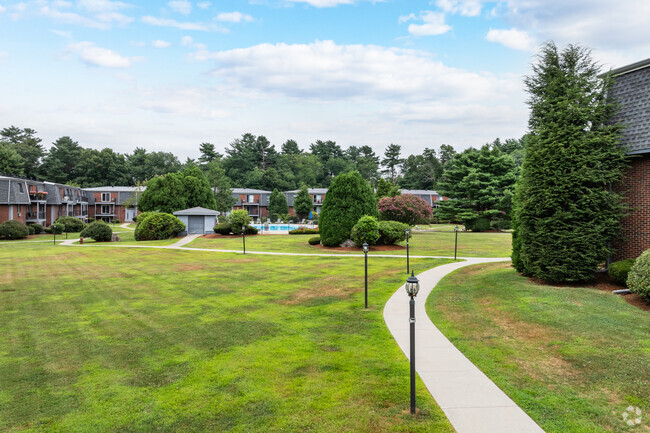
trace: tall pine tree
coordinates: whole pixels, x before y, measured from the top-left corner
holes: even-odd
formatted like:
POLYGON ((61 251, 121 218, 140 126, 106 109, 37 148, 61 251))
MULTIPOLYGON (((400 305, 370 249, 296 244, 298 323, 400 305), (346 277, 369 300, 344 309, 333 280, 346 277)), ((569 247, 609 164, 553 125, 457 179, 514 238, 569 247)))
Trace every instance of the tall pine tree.
POLYGON ((625 163, 624 151, 617 144, 619 126, 608 123, 615 108, 605 97, 612 81, 610 76, 599 77, 600 68, 592 59, 589 51, 578 46, 570 45, 560 52, 553 43, 547 43, 542 49, 538 62, 533 65, 533 74, 525 80, 530 99, 529 135, 526 144, 521 176, 517 183, 514 204, 513 264, 520 272, 550 282, 586 281, 592 279, 598 264, 603 262, 611 252, 610 241, 618 231, 622 209, 619 196, 611 192, 608 185, 621 179, 625 163))

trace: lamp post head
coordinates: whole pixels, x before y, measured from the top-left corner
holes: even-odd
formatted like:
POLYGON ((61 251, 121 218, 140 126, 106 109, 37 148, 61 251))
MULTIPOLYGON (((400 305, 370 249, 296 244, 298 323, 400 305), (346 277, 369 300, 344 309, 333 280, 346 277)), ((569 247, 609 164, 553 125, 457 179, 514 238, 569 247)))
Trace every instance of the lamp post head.
POLYGON ((456 233, 459 229, 460 228, 456 225, 454 229, 455 232, 456 230, 456 233))
POLYGON ((408 227, 405 231, 406 236, 409 236, 410 234, 410 230, 408 227))
POLYGON ((419 280, 414 276, 413 271, 412 272, 411 276, 408 277, 405 286, 406 291, 409 296, 413 297, 417 296, 417 294, 419 290, 419 280))
POLYGON ((369 246, 365 241, 362 246, 363 250, 363 252, 367 254, 368 252, 368 248, 369 246))

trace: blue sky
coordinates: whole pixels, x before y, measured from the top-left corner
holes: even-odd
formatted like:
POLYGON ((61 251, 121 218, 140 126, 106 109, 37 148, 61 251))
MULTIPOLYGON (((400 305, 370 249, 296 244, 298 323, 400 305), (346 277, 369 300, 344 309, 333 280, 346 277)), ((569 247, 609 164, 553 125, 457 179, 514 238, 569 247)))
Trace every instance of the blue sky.
POLYGON ((593 56, 608 70, 650 57, 649 0, 514 0, 494 1, 472 0, 395 1, 335 0, 292 0, 136 2, 103 0, 37 1, 0 1, 0 128, 12 125, 36 129, 47 147, 60 136, 68 135, 83 146, 130 152, 136 147, 173 152, 182 158, 198 156, 198 144, 208 141, 220 149, 245 132, 265 135, 277 146, 292 137, 304 148, 317 139, 333 139, 343 147, 368 144, 381 153, 391 143, 401 144, 405 155, 445 143, 461 149, 501 138, 519 137, 526 131, 528 111, 522 82, 541 43, 552 39, 559 45, 575 42, 593 49, 593 56))

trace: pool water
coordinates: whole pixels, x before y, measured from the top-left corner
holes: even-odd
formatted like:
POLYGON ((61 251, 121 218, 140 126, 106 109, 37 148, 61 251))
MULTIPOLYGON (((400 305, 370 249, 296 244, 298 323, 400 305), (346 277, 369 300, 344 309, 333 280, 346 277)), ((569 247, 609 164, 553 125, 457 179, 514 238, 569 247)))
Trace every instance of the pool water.
POLYGON ((254 227, 261 231, 268 232, 286 232, 303 227, 312 229, 316 229, 319 227, 316 225, 312 225, 290 224, 250 224, 254 227))

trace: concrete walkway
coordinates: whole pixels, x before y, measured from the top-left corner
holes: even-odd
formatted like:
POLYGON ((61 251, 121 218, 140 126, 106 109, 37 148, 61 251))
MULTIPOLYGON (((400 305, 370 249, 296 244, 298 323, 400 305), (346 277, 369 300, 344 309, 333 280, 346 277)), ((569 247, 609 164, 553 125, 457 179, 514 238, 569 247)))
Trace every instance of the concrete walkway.
MULTIPOLYGON (((420 291, 416 299, 416 371, 434 398, 458 433, 545 433, 538 425, 484 374, 463 355, 435 326, 427 316, 424 304, 431 291, 444 276, 455 270, 465 266, 483 263, 504 261, 505 259, 469 258, 462 262, 457 262, 440 266, 419 274, 420 291)), ((405 355, 409 358, 409 316, 408 297, 403 286, 388 300, 384 310, 384 320, 405 355)))
POLYGON ((127 229, 133 231, 136 229, 129 227, 129 224, 131 223, 124 223, 119 226, 122 228, 127 229))
POLYGON ((203 235, 199 234, 189 234, 184 237, 173 244, 166 247, 167 248, 171 248, 173 249, 181 247, 193 241, 199 237, 203 235))

